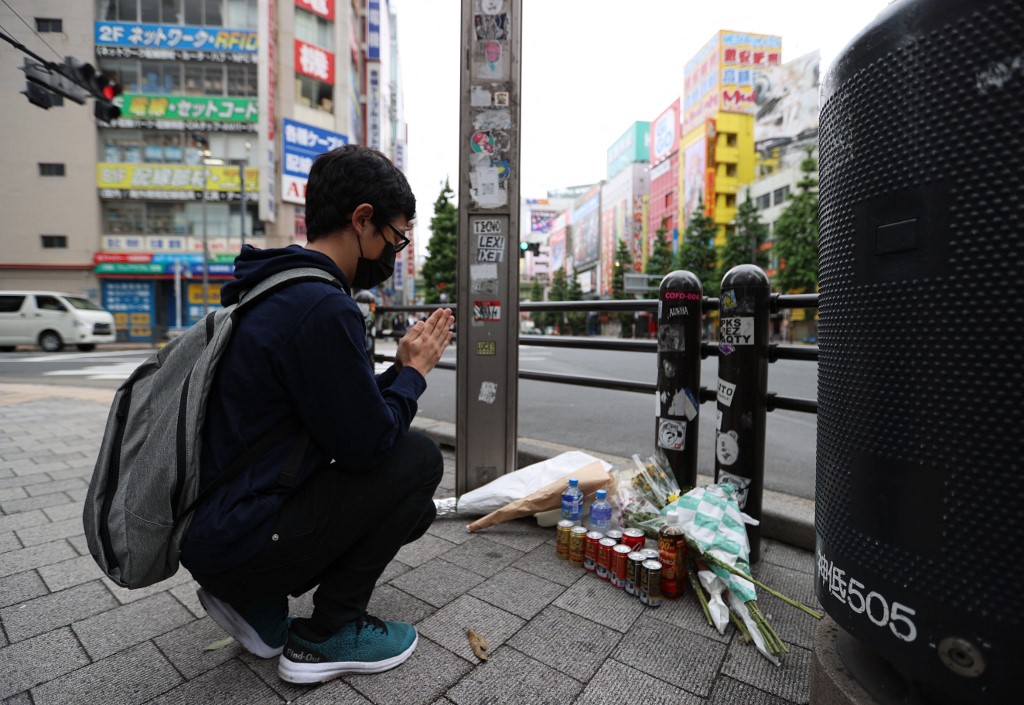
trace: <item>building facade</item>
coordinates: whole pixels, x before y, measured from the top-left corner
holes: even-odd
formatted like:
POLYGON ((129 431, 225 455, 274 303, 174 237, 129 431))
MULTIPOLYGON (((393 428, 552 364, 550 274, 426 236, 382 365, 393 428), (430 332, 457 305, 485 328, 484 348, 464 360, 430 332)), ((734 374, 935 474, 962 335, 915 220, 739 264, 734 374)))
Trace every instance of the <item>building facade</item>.
POLYGON ((653 249, 653 242, 659 231, 664 231, 664 237, 671 242, 673 251, 677 250, 680 232, 680 223, 679 219, 680 167, 679 147, 680 143, 680 100, 677 99, 652 122, 650 133, 649 201, 646 221, 648 233, 648 246, 644 255, 644 262, 653 249))
MULTIPOLYGON (((2 234, 5 255, 0 255, 0 288, 53 288, 88 295, 114 313, 121 340, 161 340, 168 330, 192 324, 219 301, 220 285, 233 276, 233 261, 243 242, 266 248, 305 241, 304 195, 309 168, 318 154, 346 143, 373 143, 401 166, 406 156, 394 16, 386 0, 102 0, 82 4, 43 0, 34 3, 27 21, 60 20, 62 32, 41 35, 59 53, 92 63, 122 86, 121 117, 106 124, 93 119, 89 106, 67 105, 44 112, 26 102, 11 100, 10 130, 19 136, 12 166, 39 196, 0 195, 12 228, 2 234), (49 200, 68 208, 45 209, 49 200), (207 285, 202 285, 205 252, 207 285)), ((5 48, 0 56, 0 89, 12 95, 23 81, 17 51, 5 48)))

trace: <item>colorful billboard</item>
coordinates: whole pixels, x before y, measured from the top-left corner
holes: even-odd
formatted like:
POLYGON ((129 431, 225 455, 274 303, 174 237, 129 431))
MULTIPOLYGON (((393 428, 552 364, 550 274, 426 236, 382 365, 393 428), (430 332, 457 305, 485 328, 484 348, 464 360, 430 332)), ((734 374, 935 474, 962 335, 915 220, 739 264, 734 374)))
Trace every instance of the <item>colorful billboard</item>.
POLYGON ((686 135, 693 129, 701 125, 706 118, 711 116, 718 110, 720 89, 719 88, 720 73, 719 69, 720 47, 720 34, 716 34, 704 48, 684 66, 684 80, 682 134, 686 135))
POLYGON ((295 0, 295 5, 329 20, 334 20, 334 0, 295 0))
POLYGON ((111 101, 121 109, 123 118, 139 120, 173 120, 246 123, 256 123, 258 119, 258 98, 233 97, 130 94, 125 93, 111 101))
POLYGON ((703 198, 706 178, 706 143, 704 139, 698 139, 686 148, 684 154, 684 182, 683 205, 683 220, 687 224, 703 198))
POLYGON ((757 106, 754 129, 755 149, 762 151, 817 136, 819 119, 820 51, 814 51, 790 62, 771 68, 761 73, 755 86, 755 102, 757 106))
POLYGON ((568 210, 560 214, 551 222, 550 227, 549 245, 550 253, 550 267, 552 273, 565 267, 567 254, 566 245, 566 239, 569 215, 568 210))
POLYGON ((651 125, 650 132, 650 164, 653 166, 658 164, 674 153, 678 151, 680 136, 680 100, 676 99, 651 125))
POLYGON ((594 264, 600 259, 600 184, 578 201, 571 214, 571 219, 573 226, 573 244, 574 270, 578 271, 594 264))
POLYGON ((94 38, 96 46, 96 55, 105 58, 137 58, 246 63, 256 63, 259 33, 255 30, 242 30, 217 27, 208 27, 121 22, 97 21, 94 26, 94 38))
POLYGON ((367 13, 367 22, 366 59, 373 61, 379 61, 381 52, 381 4, 380 0, 368 0, 367 13))
POLYGON ((335 58, 333 54, 321 48, 295 39, 294 44, 294 53, 295 69, 297 73, 333 86, 334 82, 335 58))
POLYGON ((282 126, 282 201, 304 205, 306 185, 313 162, 318 155, 349 143, 347 136, 284 118, 282 126))
POLYGON ((721 102, 720 110, 727 112, 752 113, 756 110, 754 88, 758 75, 770 67, 779 65, 781 57, 781 37, 733 32, 722 32, 721 102))
MULTIPOLYGON (((100 163, 96 166, 97 182, 101 198, 117 198, 162 200, 194 200, 196 192, 208 191, 212 194, 240 193, 239 168, 232 166, 195 166, 187 165, 100 163), (166 198, 159 196, 159 191, 168 194, 166 198)), ((246 169, 246 183, 247 199, 256 200, 259 188, 259 168, 251 167, 246 169)), ((218 200, 238 200, 238 198, 222 197, 218 200)))
POLYGON ((650 123, 637 121, 607 149, 607 179, 611 179, 625 168, 629 163, 649 161, 649 150, 648 143, 650 131, 650 123))

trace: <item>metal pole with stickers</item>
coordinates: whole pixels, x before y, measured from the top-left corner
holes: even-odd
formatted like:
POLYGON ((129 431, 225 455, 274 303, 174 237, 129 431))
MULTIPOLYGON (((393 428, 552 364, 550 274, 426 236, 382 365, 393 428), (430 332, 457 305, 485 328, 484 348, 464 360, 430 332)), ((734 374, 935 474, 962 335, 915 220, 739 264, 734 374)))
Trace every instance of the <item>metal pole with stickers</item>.
MULTIPOLYGON (((740 510, 753 518, 761 521, 767 408, 767 382, 769 358, 769 323, 771 296, 769 279, 763 270, 752 264, 743 264, 730 269, 722 279, 719 305, 720 317, 718 352, 718 379, 715 448, 715 482, 733 485, 740 510)), ((756 563, 760 558, 760 525, 748 525, 747 532, 750 543, 750 563, 756 563)))
POLYGON ((516 468, 518 372, 520 58, 522 0, 462 0, 461 98, 460 103, 458 256, 457 273, 457 381, 456 434, 457 450, 456 493, 460 495, 516 468))

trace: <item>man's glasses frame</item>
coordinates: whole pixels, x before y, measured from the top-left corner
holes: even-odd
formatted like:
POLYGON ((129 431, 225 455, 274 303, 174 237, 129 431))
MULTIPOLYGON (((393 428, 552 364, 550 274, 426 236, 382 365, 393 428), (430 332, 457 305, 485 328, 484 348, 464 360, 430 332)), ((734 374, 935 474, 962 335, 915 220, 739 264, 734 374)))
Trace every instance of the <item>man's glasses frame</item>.
POLYGON ((394 232, 398 239, 398 243, 394 247, 395 253, 402 251, 411 241, 403 232, 390 223, 386 225, 394 232))

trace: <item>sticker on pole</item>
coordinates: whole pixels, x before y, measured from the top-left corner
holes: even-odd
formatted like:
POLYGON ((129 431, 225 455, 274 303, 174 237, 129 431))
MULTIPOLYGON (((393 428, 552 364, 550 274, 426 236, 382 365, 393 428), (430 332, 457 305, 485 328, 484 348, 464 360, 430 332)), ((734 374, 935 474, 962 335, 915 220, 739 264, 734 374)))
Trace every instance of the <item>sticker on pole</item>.
POLYGON ((716 440, 716 456, 719 462, 723 465, 731 465, 735 463, 739 455, 738 436, 737 431, 729 431, 727 432, 718 432, 716 440))
POLYGON ((752 482, 752 478, 747 478, 732 474, 721 469, 718 474, 718 483, 732 485, 735 489, 734 495, 740 510, 744 509, 748 496, 750 486, 752 482))
POLYGON ((719 378, 718 380, 717 399, 718 403, 722 404, 727 407, 731 407, 735 392, 736 385, 719 378))
POLYGON ((685 439, 687 423, 685 420, 679 420, 660 418, 658 426, 658 446, 664 449, 679 451, 685 449, 685 439))
POLYGON ((478 400, 479 401, 489 404, 494 404, 497 396, 497 384, 493 382, 485 381, 481 383, 481 385, 478 400))
POLYGON ((754 345, 754 321, 753 317, 737 317, 735 318, 721 318, 720 335, 719 333, 720 342, 733 345, 754 345))
POLYGON ((474 321, 491 322, 497 322, 501 320, 501 303, 498 299, 488 301, 473 301, 473 313, 474 321))

